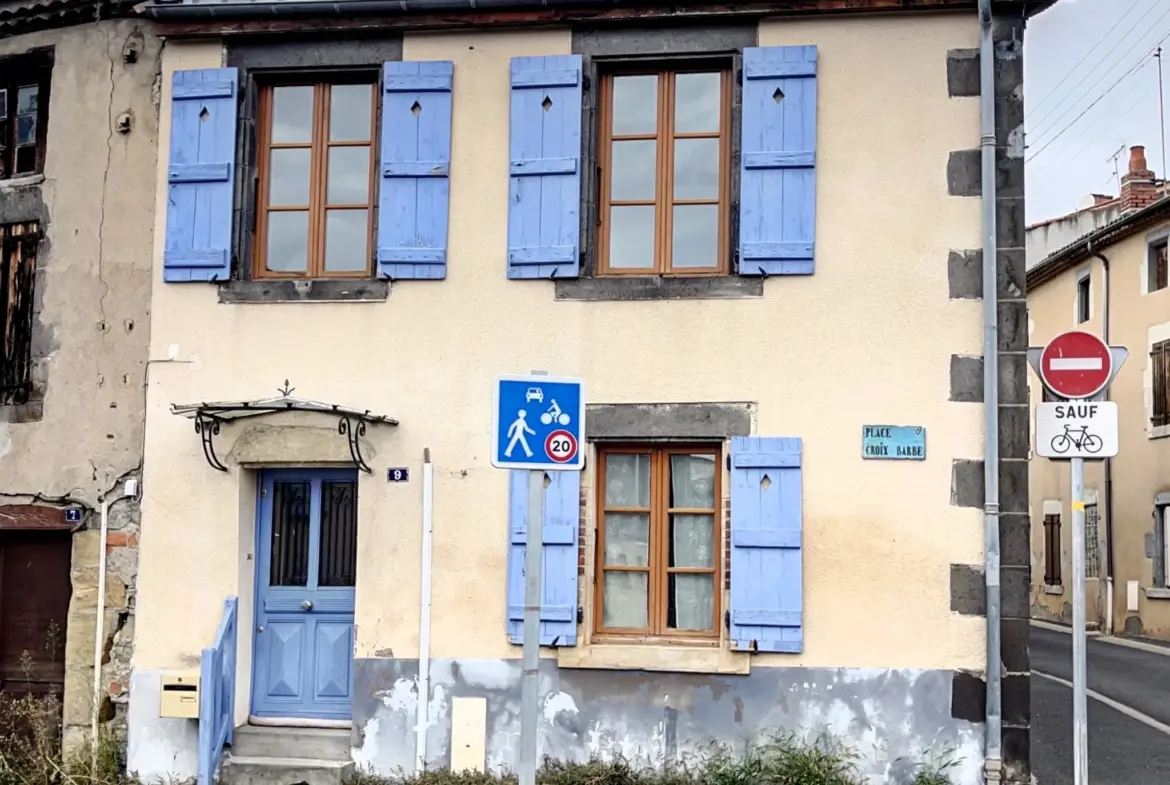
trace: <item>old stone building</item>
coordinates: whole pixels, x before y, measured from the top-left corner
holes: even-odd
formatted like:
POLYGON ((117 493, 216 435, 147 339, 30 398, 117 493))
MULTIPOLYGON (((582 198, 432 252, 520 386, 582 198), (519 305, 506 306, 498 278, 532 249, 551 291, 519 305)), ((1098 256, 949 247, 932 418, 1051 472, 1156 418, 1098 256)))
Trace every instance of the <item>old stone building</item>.
POLYGON ((142 460, 158 112, 160 45, 148 21, 133 17, 132 4, 123 0, 8 0, 0 4, 0 332, 0 616, 0 693, 50 692, 62 697, 66 742, 73 745, 99 724, 122 735, 135 616, 140 483, 142 460))

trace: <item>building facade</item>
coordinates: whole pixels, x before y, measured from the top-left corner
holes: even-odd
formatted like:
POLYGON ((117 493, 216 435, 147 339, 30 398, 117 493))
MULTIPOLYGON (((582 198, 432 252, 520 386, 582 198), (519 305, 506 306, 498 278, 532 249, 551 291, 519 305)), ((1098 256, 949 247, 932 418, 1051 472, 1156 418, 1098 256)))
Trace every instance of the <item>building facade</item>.
MULTIPOLYGON (((923 750, 956 749, 959 783, 983 782, 986 654, 982 320, 979 28, 975 2, 940 2, 893 13, 880 1, 792 16, 783 2, 680 9, 647 2, 618 10, 532 7, 335 17, 312 4, 192 2, 147 5, 168 40, 163 55, 150 355, 139 615, 131 696, 130 766, 144 776, 196 774, 200 727, 159 713, 162 680, 198 667, 226 613, 240 632, 229 667, 237 752, 257 727, 340 729, 346 759, 381 773, 423 765, 515 769, 519 720, 525 477, 489 464, 493 377, 536 369, 585 380, 585 470, 545 478, 540 753, 571 759, 613 755, 658 765, 689 758, 715 742, 740 744, 770 730, 835 731, 856 745, 874 782, 898 781, 923 750), (924 460, 870 460, 862 450, 865 426, 910 425, 929 435, 924 460)), ((1002 546, 1003 776, 1028 782, 1026 313, 1023 291, 1022 22, 1032 3, 995 4, 999 189, 999 463, 1002 546)))
POLYGON ((0 382, 0 693, 54 694, 62 701, 66 744, 74 745, 96 727, 124 733, 136 608, 137 543, 140 519, 136 485, 142 466, 158 118, 157 87, 161 48, 150 21, 130 18, 130 3, 26 2, 0 3, 0 382))
MULTIPOLYGON (((1143 148, 1134 147, 1116 206, 1117 217, 1040 258, 1027 272, 1032 345, 1041 346, 1066 329, 1086 330, 1130 351, 1110 389, 1109 397, 1119 405, 1121 451, 1115 459, 1086 464, 1086 587, 1088 622, 1107 632, 1170 638, 1170 590, 1167 581, 1167 536, 1164 506, 1170 502, 1170 486, 1166 484, 1168 419, 1166 342, 1170 337, 1170 325, 1164 315, 1167 284, 1167 239, 1170 235, 1170 200, 1166 199, 1164 184, 1148 169, 1143 148)), ((1032 492, 1032 608, 1035 618, 1068 622, 1071 618, 1071 545, 1068 471, 1066 464, 1037 458, 1029 469, 1032 492)), ((1049 399, 1035 376, 1030 388, 1033 403, 1049 399)))

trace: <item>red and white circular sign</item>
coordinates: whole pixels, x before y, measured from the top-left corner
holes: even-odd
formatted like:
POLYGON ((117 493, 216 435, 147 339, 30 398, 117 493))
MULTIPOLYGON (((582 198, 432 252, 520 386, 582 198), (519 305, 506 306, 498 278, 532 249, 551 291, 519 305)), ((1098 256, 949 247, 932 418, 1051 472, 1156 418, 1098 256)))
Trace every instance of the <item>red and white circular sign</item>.
POLYGON ((556 430, 549 434, 545 441, 545 450, 548 457, 556 463, 567 463, 575 457, 578 447, 577 439, 568 430, 556 430))
POLYGON ((1043 350, 1040 361, 1040 373, 1043 383, 1057 395, 1070 399, 1090 398, 1100 392, 1109 382, 1112 375, 1112 357, 1108 346, 1099 338, 1091 333, 1080 331, 1069 331, 1057 336, 1043 350))

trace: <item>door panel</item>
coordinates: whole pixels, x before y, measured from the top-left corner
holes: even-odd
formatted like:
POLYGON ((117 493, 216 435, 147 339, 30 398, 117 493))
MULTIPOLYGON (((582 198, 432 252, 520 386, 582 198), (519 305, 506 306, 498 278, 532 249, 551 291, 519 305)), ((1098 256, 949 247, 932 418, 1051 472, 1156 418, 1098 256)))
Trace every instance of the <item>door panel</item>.
POLYGON ((259 716, 299 718, 349 719, 351 710, 352 687, 354 588, 356 576, 357 520, 357 478, 353 470, 284 470, 265 472, 261 485, 257 551, 257 628, 255 636, 255 669, 252 713, 259 716))

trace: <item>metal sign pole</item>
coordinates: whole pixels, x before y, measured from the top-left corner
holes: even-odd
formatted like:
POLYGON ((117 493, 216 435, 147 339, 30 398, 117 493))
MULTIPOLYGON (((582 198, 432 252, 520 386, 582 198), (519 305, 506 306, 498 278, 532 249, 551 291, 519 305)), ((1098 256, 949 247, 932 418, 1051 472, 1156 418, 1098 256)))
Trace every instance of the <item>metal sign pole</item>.
POLYGON ((1088 775, 1086 681, 1087 675, 1086 634, 1085 561, 1084 458, 1071 458, 1071 482, 1073 594, 1072 647, 1073 657, 1073 751, 1074 785, 1088 785, 1088 775))
POLYGON ((529 470, 524 570, 525 576, 525 593, 524 598, 520 757, 519 766, 519 785, 535 785, 537 749, 538 696, 539 682, 539 631, 541 598, 544 494, 545 471, 541 470, 529 470))

